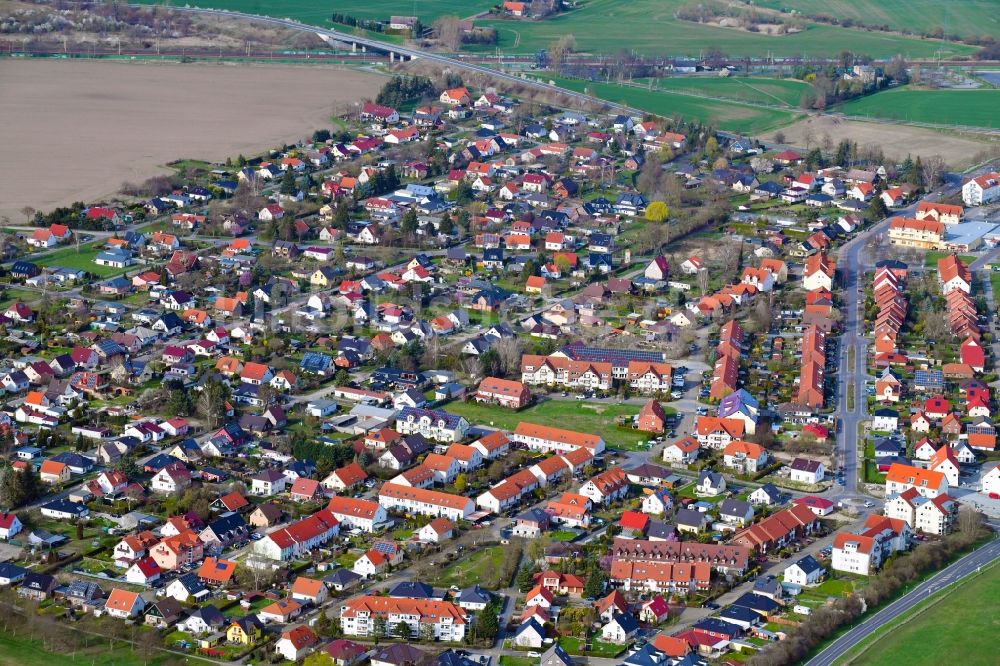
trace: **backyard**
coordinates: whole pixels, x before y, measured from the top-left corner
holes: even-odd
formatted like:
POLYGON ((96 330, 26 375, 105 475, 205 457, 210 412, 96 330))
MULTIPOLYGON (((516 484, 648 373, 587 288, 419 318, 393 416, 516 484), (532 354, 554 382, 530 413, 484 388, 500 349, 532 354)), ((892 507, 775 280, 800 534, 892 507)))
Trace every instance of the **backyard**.
POLYGON ((79 248, 74 245, 64 247, 42 256, 37 263, 43 266, 56 266, 87 271, 101 277, 108 277, 124 273, 126 269, 121 269, 97 265, 93 260, 103 249, 98 247, 97 241, 86 244, 81 244, 79 248))
MULTIPOLYGON (((463 416, 471 422, 513 431, 522 420, 540 425, 564 428, 586 433, 600 434, 609 448, 640 448, 639 442, 646 442, 650 435, 625 427, 615 425, 615 418, 621 416, 630 417, 638 414, 640 408, 636 405, 622 404, 605 404, 571 401, 547 400, 522 410, 514 411, 500 407, 471 402, 452 402, 443 407, 446 411, 463 416)), ((663 407, 668 415, 677 412, 668 406, 663 407)))

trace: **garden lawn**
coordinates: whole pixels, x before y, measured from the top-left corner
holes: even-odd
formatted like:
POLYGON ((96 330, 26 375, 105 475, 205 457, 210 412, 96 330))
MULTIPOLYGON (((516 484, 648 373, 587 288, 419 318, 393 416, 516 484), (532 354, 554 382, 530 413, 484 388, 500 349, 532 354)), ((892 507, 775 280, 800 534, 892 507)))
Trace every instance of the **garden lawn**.
POLYGON ((834 109, 851 116, 876 117, 897 120, 949 125, 991 128, 1000 128, 1000 115, 996 111, 1000 103, 1000 89, 962 90, 920 90, 905 86, 850 101, 834 109))
POLYGON ((550 76, 541 76, 544 82, 553 81, 556 85, 579 92, 585 92, 611 102, 625 104, 658 115, 701 121, 729 131, 752 134, 761 132, 791 123, 800 116, 798 112, 759 107, 733 101, 708 99, 685 94, 619 85, 614 83, 594 82, 577 79, 568 79, 550 76))
POLYGON ((478 584, 491 589, 495 586, 491 584, 493 577, 499 573, 503 557, 503 546, 496 545, 476 552, 470 556, 463 557, 454 563, 442 570, 440 575, 434 582, 435 586, 444 587, 456 586, 462 588, 478 584))
POLYGON ((583 641, 576 637, 564 636, 559 638, 559 645, 571 655, 586 655, 603 658, 613 658, 624 652, 625 646, 611 643, 608 643, 592 638, 587 641, 583 641), (581 647, 589 642, 592 650, 586 651, 582 651, 581 647))
MULTIPOLYGON (((939 259, 949 256, 951 253, 940 251, 928 251, 925 256, 925 268, 937 268, 937 266, 939 259)), ((977 259, 975 256, 967 255, 959 255, 959 259, 964 262, 967 266, 977 259)))
POLYGON ((37 263, 42 266, 56 266, 77 269, 87 271, 99 277, 109 277, 125 273, 127 269, 122 269, 97 265, 93 260, 103 249, 98 247, 98 242, 81 245, 79 249, 74 245, 65 247, 45 255, 38 259, 37 263))
MULTIPOLYGON (((472 424, 488 425, 507 430, 514 430, 521 421, 547 426, 569 429, 585 433, 602 435, 608 448, 637 448, 637 442, 649 440, 649 434, 615 425, 615 418, 619 416, 632 416, 638 414, 640 407, 636 405, 620 404, 604 404, 575 401, 547 400, 519 411, 473 402, 452 402, 443 407, 447 412, 466 417, 472 424)), ((676 411, 665 405, 664 410, 669 415, 676 411)))
POLYGON ((517 656, 504 655, 499 658, 499 664, 502 666, 536 666, 539 662, 538 658, 521 657, 517 656))
POLYGON ((844 659, 839 662, 863 665, 894 664, 906 664, 910 666, 936 666, 955 659, 965 666, 985 666, 997 663, 996 633, 998 623, 996 611, 997 600, 1000 596, 1000 567, 993 566, 985 573, 972 581, 966 581, 936 604, 932 605, 905 624, 893 628, 885 635, 878 637, 866 652, 853 659, 844 659))

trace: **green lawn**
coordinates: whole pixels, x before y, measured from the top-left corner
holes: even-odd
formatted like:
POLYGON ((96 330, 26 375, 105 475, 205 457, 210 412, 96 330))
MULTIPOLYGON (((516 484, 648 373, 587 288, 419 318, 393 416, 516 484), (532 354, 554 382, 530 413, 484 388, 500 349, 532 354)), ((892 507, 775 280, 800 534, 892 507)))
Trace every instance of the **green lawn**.
POLYGON ((41 293, 27 289, 14 287, 5 289, 0 297, 0 309, 6 310, 13 303, 19 301, 31 304, 37 302, 41 299, 41 293))
POLYGON ((543 76, 543 82, 553 81, 559 86, 579 92, 586 92, 612 102, 626 104, 659 115, 699 120, 729 131, 744 133, 757 133, 791 123, 800 116, 797 112, 757 107, 737 102, 699 98, 691 95, 599 82, 543 76))
POLYGON ((1000 89, 964 90, 918 90, 907 86, 881 92, 845 103, 833 110, 856 116, 871 116, 896 120, 991 128, 1000 128, 1000 115, 996 111, 1000 103, 1000 89))
POLYGON ((720 77, 712 75, 692 77, 676 77, 656 79, 652 85, 654 89, 729 99, 754 104, 774 105, 776 104, 797 107, 803 94, 810 87, 805 83, 795 79, 781 79, 757 77, 720 77))
MULTIPOLYGON (((639 412, 639 406, 624 404, 602 404, 572 401, 547 400, 518 412, 494 406, 484 405, 474 402, 452 402, 444 407, 445 411, 463 416, 474 424, 488 425, 512 431, 522 421, 548 426, 564 428, 586 433, 601 435, 609 448, 635 448, 639 441, 647 441, 650 435, 628 428, 619 427, 614 423, 617 416, 633 416, 639 412)), ((670 406, 663 409, 669 414, 674 413, 670 406)))
POLYGON ((445 587, 456 586, 462 588, 477 584, 490 589, 497 589, 497 582, 495 576, 498 575, 503 557, 503 547, 498 545, 481 550, 444 568, 434 582, 434 586, 445 587))
MULTIPOLYGON (((392 15, 417 16, 426 25, 430 25, 440 16, 455 15, 467 17, 486 10, 496 3, 489 0, 474 0, 459 3, 451 0, 369 0, 361 3, 350 0, 330 0, 324 3, 308 0, 204 0, 195 6, 224 9, 274 17, 288 18, 315 25, 330 26, 331 15, 336 12, 364 19, 388 20, 392 15)), ((184 6, 183 0, 139 0, 144 4, 162 4, 184 6)))
POLYGON ((40 258, 37 263, 42 266, 57 266, 88 271, 100 277, 108 277, 122 274, 126 270, 96 265, 93 260, 104 249, 98 247, 98 242, 80 245, 79 251, 75 245, 62 248, 40 258))
POLYGON ((998 622, 996 604, 1000 594, 1000 567, 994 566, 974 580, 965 581, 936 604, 930 606, 911 620, 878 637, 867 651, 852 659, 844 659, 837 663, 862 665, 903 664, 910 666, 935 666, 954 659, 964 666, 984 666, 998 663, 995 636, 998 622))
MULTIPOLYGON (((951 253, 940 251, 928 251, 925 256, 925 268, 935 268, 936 270, 939 259, 949 256, 951 253)), ((975 256, 967 255, 961 255, 957 257, 967 265, 971 264, 976 258, 975 256)))
POLYGON ((551 538, 555 541, 563 541, 568 542, 574 540, 578 536, 577 533, 567 530, 557 530, 550 534, 551 538))
POLYGON ((539 662, 538 658, 521 657, 517 656, 504 655, 499 658, 499 664, 502 666, 536 666, 539 662))
POLYGON ((841 19, 849 19, 864 25, 888 25, 891 30, 905 30, 921 33, 932 31, 936 26, 942 28, 947 35, 956 34, 962 37, 988 35, 1000 40, 1000 23, 991 17, 988 10, 997 8, 994 0, 909 0, 757 0, 756 6, 787 11, 794 10, 808 16, 826 15, 841 19))
POLYGON ((587 643, 576 637, 564 636, 559 638, 559 645, 571 655, 587 655, 602 658, 613 658, 624 652, 625 646, 605 642, 592 638, 588 641, 591 648, 588 652, 581 649, 587 643))

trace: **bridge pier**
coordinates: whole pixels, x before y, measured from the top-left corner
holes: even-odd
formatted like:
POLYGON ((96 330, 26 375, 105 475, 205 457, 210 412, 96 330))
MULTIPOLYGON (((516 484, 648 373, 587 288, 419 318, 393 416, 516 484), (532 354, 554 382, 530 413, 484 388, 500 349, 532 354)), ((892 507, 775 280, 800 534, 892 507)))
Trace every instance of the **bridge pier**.
POLYGON ((394 52, 390 51, 389 52, 390 62, 394 62, 395 58, 395 56, 394 52))
POLYGON ((352 45, 352 53, 357 53, 357 44, 356 42, 352 42, 351 47, 352 45))

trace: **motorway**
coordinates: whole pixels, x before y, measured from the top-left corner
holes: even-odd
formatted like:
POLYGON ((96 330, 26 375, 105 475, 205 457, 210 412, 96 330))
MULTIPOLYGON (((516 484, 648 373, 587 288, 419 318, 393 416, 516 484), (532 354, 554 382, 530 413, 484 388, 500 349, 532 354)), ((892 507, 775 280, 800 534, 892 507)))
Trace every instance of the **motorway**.
POLYGON ((964 578, 978 571, 982 567, 1000 558, 1000 539, 996 539, 967 555, 928 579, 920 583, 911 591, 888 605, 842 635, 816 656, 805 664, 808 666, 831 666, 853 647, 888 623, 908 612, 931 594, 942 590, 952 584, 957 584, 964 578))

